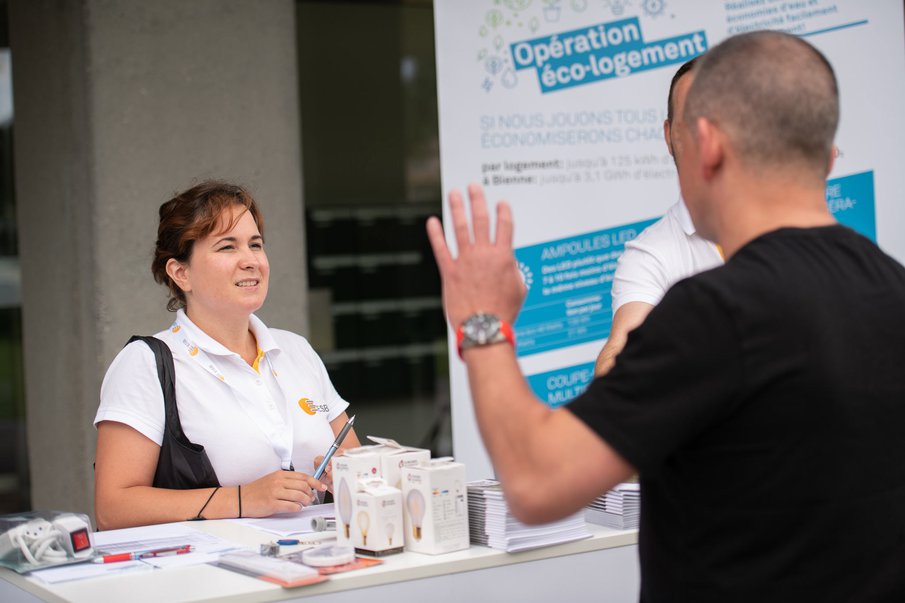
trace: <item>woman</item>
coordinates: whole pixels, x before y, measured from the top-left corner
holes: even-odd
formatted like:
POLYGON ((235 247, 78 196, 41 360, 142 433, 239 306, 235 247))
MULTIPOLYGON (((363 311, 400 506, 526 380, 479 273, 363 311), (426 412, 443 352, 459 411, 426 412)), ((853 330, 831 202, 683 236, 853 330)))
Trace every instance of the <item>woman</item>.
MULTIPOLYGON (((169 287, 168 309, 177 313, 172 327, 155 335, 171 349, 175 368, 175 392, 182 429, 191 442, 204 446, 220 486, 179 490, 153 487, 164 434, 164 400, 153 351, 141 340, 126 345, 110 366, 102 385, 100 406, 95 421, 98 432, 96 463, 95 509, 98 528, 107 529, 199 518, 259 517, 301 509, 329 487, 329 472, 320 481, 294 468, 312 472, 347 419, 347 403, 337 394, 319 357, 302 336, 266 327, 253 313, 263 305, 268 291, 269 264, 264 248, 262 217, 251 195, 241 187, 212 181, 197 185, 162 205, 152 272, 156 281, 169 287)), ((353 431, 344 440, 344 448, 361 445, 353 431)))

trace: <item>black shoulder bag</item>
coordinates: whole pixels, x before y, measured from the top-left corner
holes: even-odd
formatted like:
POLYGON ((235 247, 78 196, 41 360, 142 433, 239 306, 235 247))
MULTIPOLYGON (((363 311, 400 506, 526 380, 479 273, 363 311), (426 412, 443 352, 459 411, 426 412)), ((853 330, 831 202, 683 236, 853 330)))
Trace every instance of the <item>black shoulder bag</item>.
POLYGON ((182 430, 175 395, 175 369, 172 354, 168 346, 162 341, 152 336, 133 336, 127 344, 140 340, 145 342, 154 353, 165 405, 165 427, 157 466, 153 482, 153 487, 172 489, 193 489, 221 486, 203 446, 190 442, 182 430))

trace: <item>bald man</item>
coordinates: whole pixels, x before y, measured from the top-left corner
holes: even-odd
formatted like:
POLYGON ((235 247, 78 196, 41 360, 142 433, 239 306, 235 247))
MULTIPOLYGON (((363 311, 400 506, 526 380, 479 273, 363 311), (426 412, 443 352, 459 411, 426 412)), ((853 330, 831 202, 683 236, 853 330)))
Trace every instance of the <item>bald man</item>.
POLYGON ((509 333, 525 293, 513 254, 511 210, 499 203, 494 237, 481 188, 470 186, 472 225, 459 192, 450 193, 451 225, 458 244, 458 258, 451 255, 438 219, 428 221, 428 232, 442 276, 446 314, 459 333, 478 425, 512 512, 525 522, 543 522, 571 514, 637 471, 643 488, 639 545, 643 601, 905 601, 905 483, 905 269, 866 238, 836 223, 828 211, 824 190, 839 113, 837 83, 828 60, 804 40, 777 32, 754 32, 732 37, 707 52, 695 66, 681 124, 673 128, 672 138, 682 193, 698 233, 722 246, 727 264, 676 283, 633 334, 612 371, 564 408, 551 409, 535 397, 521 374, 509 333))

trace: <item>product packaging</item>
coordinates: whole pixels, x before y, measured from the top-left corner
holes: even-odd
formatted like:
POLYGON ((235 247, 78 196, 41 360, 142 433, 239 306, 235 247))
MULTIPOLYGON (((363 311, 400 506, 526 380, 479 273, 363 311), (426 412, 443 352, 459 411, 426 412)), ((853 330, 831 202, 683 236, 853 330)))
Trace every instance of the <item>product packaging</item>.
POLYGON ((384 479, 359 480, 357 492, 353 496, 354 512, 351 523, 351 540, 356 552, 368 555, 381 556, 402 552, 404 543, 403 532, 402 492, 398 489, 387 485, 384 479))
POLYGON ((91 523, 85 514, 55 511, 36 511, 0 516, 0 564, 20 573, 24 573, 37 569, 85 561, 95 556, 91 535, 91 523))
POLYGON ((332 479, 334 486, 334 498, 337 523, 337 544, 351 544, 351 526, 353 518, 353 494, 358 490, 358 480, 363 479, 373 479, 379 477, 380 457, 370 446, 347 450, 341 455, 332 457, 332 479))
POLYGON ((430 458, 430 450, 404 446, 391 439, 372 436, 367 436, 374 444, 345 450, 342 455, 335 456, 332 460, 332 478, 334 486, 334 495, 337 518, 337 539, 339 544, 352 544, 351 526, 353 521, 352 495, 358 490, 358 482, 382 477, 387 484, 401 490, 401 468, 427 463, 430 458))
POLYGON ((388 485, 401 490, 402 468, 419 465, 425 465, 429 463, 431 454, 430 450, 400 445, 392 439, 369 436, 367 438, 379 445, 369 448, 380 455, 380 462, 379 473, 388 485))
POLYGON ((402 469, 402 488, 405 532, 405 548, 409 551, 432 554, 451 552, 469 548, 468 508, 464 465, 448 459, 436 459, 423 466, 406 467, 402 469))

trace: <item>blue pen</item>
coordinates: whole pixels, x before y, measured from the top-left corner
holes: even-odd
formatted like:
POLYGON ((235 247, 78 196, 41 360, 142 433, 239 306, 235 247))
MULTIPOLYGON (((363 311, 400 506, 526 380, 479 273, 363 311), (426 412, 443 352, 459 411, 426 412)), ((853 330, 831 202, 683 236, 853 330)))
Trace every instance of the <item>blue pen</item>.
POLYGON ((354 423, 355 415, 353 415, 342 428, 335 440, 326 454, 323 460, 317 468, 313 476, 316 479, 320 479, 332 457, 341 444, 354 423))

